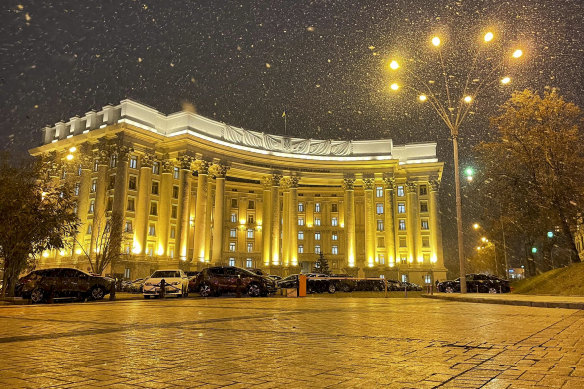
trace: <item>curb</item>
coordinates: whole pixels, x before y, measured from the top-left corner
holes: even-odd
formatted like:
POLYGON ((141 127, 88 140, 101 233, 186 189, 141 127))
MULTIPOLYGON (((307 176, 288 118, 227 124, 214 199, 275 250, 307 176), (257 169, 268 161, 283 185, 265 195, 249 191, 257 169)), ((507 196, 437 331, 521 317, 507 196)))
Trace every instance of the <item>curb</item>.
POLYGON ((571 309, 584 310, 584 302, 580 303, 562 302, 553 302, 535 301, 500 299, 490 298, 486 297, 482 298, 470 298, 454 296, 444 296, 423 294, 421 297, 433 299, 438 299, 450 301, 476 303, 495 304, 504 305, 525 306, 547 308, 556 308, 571 309))

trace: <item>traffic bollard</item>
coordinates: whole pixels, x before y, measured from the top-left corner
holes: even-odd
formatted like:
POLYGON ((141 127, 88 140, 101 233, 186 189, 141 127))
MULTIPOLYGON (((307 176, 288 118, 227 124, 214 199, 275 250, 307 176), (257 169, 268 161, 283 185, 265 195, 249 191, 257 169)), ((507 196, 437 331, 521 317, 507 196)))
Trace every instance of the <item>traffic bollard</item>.
POLYGON ((165 293, 166 283, 164 279, 162 279, 160 283, 159 296, 161 299, 165 298, 165 293))

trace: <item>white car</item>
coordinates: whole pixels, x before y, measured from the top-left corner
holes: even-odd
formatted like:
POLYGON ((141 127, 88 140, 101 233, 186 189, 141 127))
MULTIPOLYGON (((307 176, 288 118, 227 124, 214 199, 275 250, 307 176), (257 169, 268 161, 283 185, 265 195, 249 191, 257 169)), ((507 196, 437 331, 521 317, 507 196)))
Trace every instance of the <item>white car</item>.
POLYGON ((161 280, 165 280, 165 296, 173 295, 180 297, 184 297, 188 296, 188 277, 181 269, 170 269, 168 270, 158 270, 145 280, 143 286, 143 292, 144 298, 149 298, 152 296, 157 297, 160 293, 161 280))

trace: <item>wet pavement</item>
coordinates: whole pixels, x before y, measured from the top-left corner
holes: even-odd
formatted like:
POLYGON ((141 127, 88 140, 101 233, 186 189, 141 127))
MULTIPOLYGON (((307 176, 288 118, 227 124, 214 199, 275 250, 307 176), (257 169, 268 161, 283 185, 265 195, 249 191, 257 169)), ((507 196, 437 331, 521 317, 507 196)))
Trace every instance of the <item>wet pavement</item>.
POLYGON ((157 388, 174 387, 285 388, 372 388, 379 387, 402 388, 459 387, 469 388, 584 387, 584 312, 576 310, 481 304, 414 298, 324 298, 314 296, 303 299, 268 298, 232 298, 145 300, 0 307, 0 387, 157 388))

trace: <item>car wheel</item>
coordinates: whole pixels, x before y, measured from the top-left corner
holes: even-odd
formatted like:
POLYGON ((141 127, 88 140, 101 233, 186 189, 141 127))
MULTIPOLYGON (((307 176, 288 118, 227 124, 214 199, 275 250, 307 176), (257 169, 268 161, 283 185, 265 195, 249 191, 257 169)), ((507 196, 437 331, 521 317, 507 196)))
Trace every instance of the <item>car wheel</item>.
POLYGON ((334 284, 329 284, 328 291, 328 293, 333 294, 336 292, 336 288, 334 284))
POLYGON ((261 292, 260 286, 258 284, 252 283, 254 284, 250 284, 248 288, 248 295, 252 297, 256 297, 260 296, 261 292))
POLYGON ((488 291, 489 294, 497 294, 498 292, 496 288, 492 287, 490 287, 488 291))
POLYGON ((35 304, 43 302, 45 297, 45 293, 43 289, 39 288, 35 288, 31 293, 30 297, 31 303, 33 303, 35 304))
POLYGON ((445 288, 445 292, 448 293, 454 293, 454 289, 450 286, 449 286, 445 288))
POLYGON ((104 298, 105 292, 102 287, 93 287, 90 292, 90 298, 93 300, 100 300, 104 298))
POLYGON ((212 291, 210 285, 209 285, 205 283, 200 286, 199 293, 201 297, 208 297, 211 295, 212 291))

